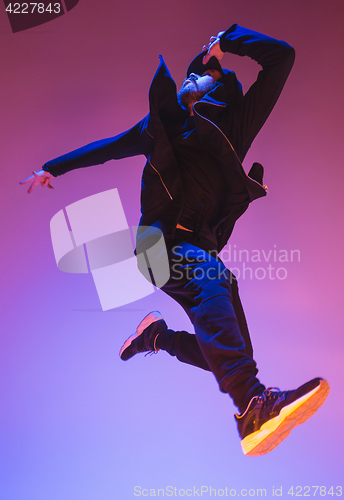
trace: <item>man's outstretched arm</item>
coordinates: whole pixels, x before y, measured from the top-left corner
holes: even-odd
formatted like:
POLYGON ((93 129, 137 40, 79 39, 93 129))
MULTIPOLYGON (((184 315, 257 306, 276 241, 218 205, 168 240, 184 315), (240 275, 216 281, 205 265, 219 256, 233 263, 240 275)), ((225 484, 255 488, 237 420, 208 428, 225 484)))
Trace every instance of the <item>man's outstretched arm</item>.
POLYGON ((54 188, 50 183, 51 179, 74 169, 86 167, 101 164, 113 159, 119 159, 142 154, 148 156, 153 144, 153 139, 149 131, 149 116, 147 116, 133 127, 127 131, 114 137, 109 138, 94 142, 52 160, 44 164, 44 167, 19 183, 21 184, 31 183, 28 192, 31 193, 34 188, 40 184, 44 187, 54 188))

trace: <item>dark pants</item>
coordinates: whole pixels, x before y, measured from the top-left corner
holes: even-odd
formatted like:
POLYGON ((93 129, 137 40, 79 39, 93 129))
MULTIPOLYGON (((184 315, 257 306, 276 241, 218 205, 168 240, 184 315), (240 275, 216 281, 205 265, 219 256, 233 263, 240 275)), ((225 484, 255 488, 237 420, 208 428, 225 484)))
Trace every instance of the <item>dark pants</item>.
POLYGON ((174 241, 168 244, 171 277, 168 282, 162 287, 163 291, 179 303, 187 313, 195 329, 195 336, 184 331, 178 332, 167 330, 161 333, 161 340, 157 339, 158 344, 170 354, 175 356, 181 361, 211 371, 217 379, 221 392, 229 393, 240 412, 244 411, 251 398, 262 393, 265 388, 256 377, 258 371, 253 356, 252 347, 243 309, 240 301, 236 279, 213 252, 204 250, 187 241, 178 242, 174 241))

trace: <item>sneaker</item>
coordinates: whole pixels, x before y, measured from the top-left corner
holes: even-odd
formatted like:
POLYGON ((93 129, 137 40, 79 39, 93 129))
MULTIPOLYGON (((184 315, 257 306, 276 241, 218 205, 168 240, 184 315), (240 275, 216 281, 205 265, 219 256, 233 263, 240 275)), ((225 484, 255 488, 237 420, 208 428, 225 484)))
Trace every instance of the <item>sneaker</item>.
POLYGON ((120 358, 123 360, 128 360, 136 354, 141 352, 154 353, 158 352, 159 350, 156 346, 156 340, 159 334, 159 329, 162 321, 167 329, 167 326, 161 314, 157 311, 153 311, 146 316, 145 317, 138 326, 135 333, 126 340, 120 351, 120 358), (152 324, 159 322, 158 328, 152 324))
POLYGON ((252 398, 244 413, 240 415, 235 415, 239 433, 242 440, 241 443, 244 454, 250 456, 258 456, 266 454, 272 450, 282 442, 289 434, 294 427, 304 422, 313 415, 324 402, 329 392, 329 386, 327 382, 320 378, 315 378, 295 390, 281 392, 278 388, 269 388, 260 395, 252 398))

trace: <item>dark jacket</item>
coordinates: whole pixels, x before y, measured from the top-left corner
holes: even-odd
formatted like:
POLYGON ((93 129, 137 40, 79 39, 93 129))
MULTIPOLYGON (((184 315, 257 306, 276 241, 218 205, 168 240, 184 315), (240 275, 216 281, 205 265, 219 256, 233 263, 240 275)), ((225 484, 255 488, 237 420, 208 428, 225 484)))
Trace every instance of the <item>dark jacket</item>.
MULTIPOLYGON (((294 62, 294 49, 286 43, 233 24, 220 38, 220 50, 243 56, 248 55, 263 67, 256 81, 242 99, 233 99, 233 85, 238 85, 234 72, 228 72, 209 93, 193 106, 196 127, 203 147, 219 160, 228 192, 227 198, 213 230, 218 239, 218 252, 225 245, 233 229, 235 222, 244 212, 251 201, 266 194, 262 181, 262 167, 256 164, 247 177, 241 164, 253 140, 269 115, 279 96, 294 62)), ((158 226, 167 238, 173 236, 183 204, 183 190, 177 163, 169 140, 181 133, 183 124, 190 114, 178 104, 176 86, 161 56, 160 64, 152 82, 149 93, 150 113, 131 129, 117 136, 95 142, 46 163, 43 168, 56 177, 74 169, 103 163, 109 160, 144 154, 148 159, 143 171, 141 197, 141 226, 158 226)))

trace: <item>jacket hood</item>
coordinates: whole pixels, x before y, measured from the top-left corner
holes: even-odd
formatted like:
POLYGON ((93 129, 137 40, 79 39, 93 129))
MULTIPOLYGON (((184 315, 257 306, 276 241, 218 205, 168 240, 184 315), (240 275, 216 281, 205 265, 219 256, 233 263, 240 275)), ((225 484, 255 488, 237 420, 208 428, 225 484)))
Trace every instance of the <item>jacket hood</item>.
MULTIPOLYGON (((166 116, 178 118, 185 121, 189 115, 189 112, 179 104, 177 97, 177 87, 161 55, 160 56, 160 64, 154 76, 150 88, 149 93, 150 103, 154 102, 159 110, 162 118, 166 116)), ((223 77, 217 81, 213 89, 203 96, 201 100, 210 103, 225 106, 235 107, 240 104, 243 97, 242 85, 237 79, 235 73, 227 69, 222 69, 223 77)))
POLYGON ((242 87, 241 83, 237 79, 235 73, 229 70, 224 69, 224 76, 216 82, 216 86, 201 99, 216 104, 224 104, 231 107, 235 107, 239 105, 243 98, 243 94, 242 87))

